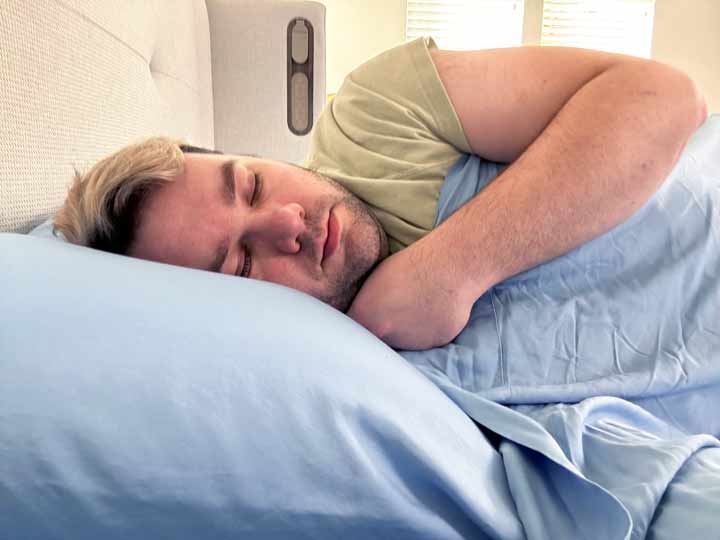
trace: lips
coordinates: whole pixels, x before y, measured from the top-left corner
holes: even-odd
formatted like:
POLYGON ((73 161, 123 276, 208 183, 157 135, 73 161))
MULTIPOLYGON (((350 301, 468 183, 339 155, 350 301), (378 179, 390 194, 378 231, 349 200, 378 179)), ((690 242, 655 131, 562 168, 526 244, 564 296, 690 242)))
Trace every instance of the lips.
POLYGON ((329 214, 326 228, 327 232, 325 242, 323 249, 322 263, 324 263, 336 250, 339 244, 340 234, 340 224, 331 208, 329 214))

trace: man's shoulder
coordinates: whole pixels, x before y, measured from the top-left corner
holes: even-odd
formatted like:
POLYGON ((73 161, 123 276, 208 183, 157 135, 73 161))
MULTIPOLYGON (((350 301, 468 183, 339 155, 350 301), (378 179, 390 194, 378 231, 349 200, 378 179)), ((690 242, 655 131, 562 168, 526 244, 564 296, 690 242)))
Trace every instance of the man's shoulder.
POLYGON ((347 76, 338 92, 319 115, 311 139, 310 152, 304 163, 310 168, 335 167, 352 174, 360 175, 360 171, 353 171, 359 166, 368 177, 390 176, 422 166, 428 162, 443 161, 468 151, 462 128, 437 73, 429 52, 435 45, 431 38, 418 38, 385 51, 356 68, 347 76))

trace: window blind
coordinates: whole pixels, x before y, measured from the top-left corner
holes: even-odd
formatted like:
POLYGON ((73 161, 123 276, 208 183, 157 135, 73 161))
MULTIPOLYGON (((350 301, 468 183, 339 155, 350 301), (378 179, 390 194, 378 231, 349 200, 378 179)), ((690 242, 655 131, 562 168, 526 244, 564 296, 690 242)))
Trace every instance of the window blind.
POLYGON ((432 36, 440 48, 459 50, 520 46, 522 42, 524 7, 524 0, 407 0, 406 40, 411 40, 421 36, 432 36))
POLYGON ((544 0, 541 45, 548 45, 582 47, 649 58, 651 54, 653 25, 655 6, 655 0, 544 0))

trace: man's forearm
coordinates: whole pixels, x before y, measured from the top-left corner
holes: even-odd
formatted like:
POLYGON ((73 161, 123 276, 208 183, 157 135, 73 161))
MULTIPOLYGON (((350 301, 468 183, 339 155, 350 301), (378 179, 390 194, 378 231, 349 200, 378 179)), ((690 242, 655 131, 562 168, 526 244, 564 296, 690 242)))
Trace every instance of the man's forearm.
POLYGON ((648 200, 675 164, 688 138, 707 116, 704 101, 688 78, 674 70, 656 63, 626 62, 611 67, 583 86, 564 106, 541 134, 505 172, 440 226, 420 241, 436 248, 424 251, 445 254, 444 285, 464 288, 463 293, 478 297, 493 285, 511 276, 562 254, 608 230, 626 219, 648 200))

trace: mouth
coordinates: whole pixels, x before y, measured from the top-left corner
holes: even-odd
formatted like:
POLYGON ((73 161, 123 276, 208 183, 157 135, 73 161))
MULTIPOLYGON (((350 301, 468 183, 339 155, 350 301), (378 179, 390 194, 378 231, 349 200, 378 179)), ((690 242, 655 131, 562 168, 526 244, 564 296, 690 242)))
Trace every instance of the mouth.
POLYGON ((339 244, 341 227, 339 222, 332 209, 332 207, 328 214, 328 219, 326 225, 326 232, 321 261, 323 265, 332 255, 336 250, 339 244))

